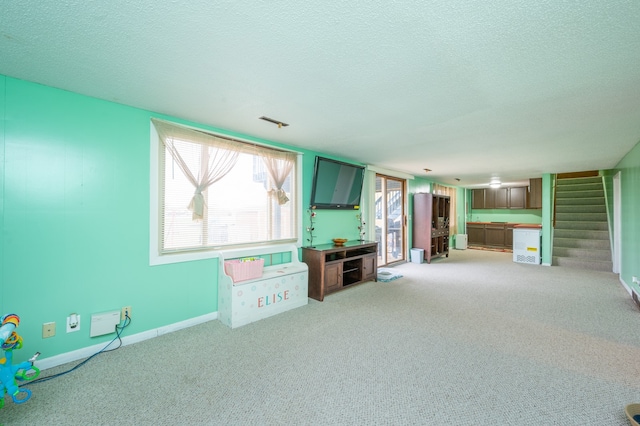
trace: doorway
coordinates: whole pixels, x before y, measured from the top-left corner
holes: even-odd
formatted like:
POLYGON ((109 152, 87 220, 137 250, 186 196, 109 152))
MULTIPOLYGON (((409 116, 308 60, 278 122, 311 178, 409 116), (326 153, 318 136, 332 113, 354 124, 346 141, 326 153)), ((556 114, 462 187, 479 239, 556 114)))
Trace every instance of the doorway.
POLYGON ((406 180, 378 174, 376 174, 375 197, 375 226, 376 240, 378 243, 378 265, 382 266, 401 261, 406 260, 406 219, 405 210, 406 188, 406 180))

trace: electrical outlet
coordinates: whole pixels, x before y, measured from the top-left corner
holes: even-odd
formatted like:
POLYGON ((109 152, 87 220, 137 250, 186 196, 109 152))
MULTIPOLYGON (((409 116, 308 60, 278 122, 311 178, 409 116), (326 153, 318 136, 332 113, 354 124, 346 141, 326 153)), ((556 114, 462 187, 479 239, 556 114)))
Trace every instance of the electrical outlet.
POLYGON ((49 338, 55 336, 56 324, 55 322, 47 322, 49 323, 44 323, 42 329, 42 337, 45 338, 49 338))
POLYGON ((80 330, 80 315, 78 315, 74 313, 67 317, 66 331, 67 333, 76 332, 80 330))
POLYGON ((132 307, 130 306, 126 306, 121 308, 121 320, 123 321, 125 320, 127 315, 131 318, 132 314, 132 307))

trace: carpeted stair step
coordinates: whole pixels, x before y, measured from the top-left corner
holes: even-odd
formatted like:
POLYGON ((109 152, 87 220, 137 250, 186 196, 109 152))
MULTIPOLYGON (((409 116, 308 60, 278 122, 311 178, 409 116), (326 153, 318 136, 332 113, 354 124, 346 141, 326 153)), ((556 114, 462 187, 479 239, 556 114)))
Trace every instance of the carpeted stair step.
POLYGON ((560 229, 556 228, 554 232, 554 241, 558 238, 588 239, 603 240, 609 241, 609 235, 608 231, 602 230, 596 230, 574 229, 560 229))
POLYGON ((561 221, 602 221, 607 222, 607 217, 606 212, 602 213, 566 213, 556 212, 556 222, 561 221))
POLYGON ((604 196, 604 190, 572 190, 569 188, 565 188, 563 189, 558 187, 556 194, 556 199, 567 198, 595 198, 604 196))
POLYGON ((611 254, 610 250, 604 250, 585 248, 576 248, 556 247, 554 246, 553 256, 560 257, 566 258, 566 257, 585 260, 607 261, 611 261, 611 254))
POLYGON ((601 271, 608 272, 612 271, 612 261, 604 261, 590 260, 571 258, 553 256, 553 266, 561 266, 579 269, 601 271))
POLYGON ((602 178, 599 176, 594 176, 590 177, 565 178, 557 179, 557 187, 567 187, 571 186, 584 187, 589 187, 602 188, 602 178))
POLYGON ((595 239, 591 238, 587 239, 579 238, 563 238, 554 236, 553 244, 554 248, 574 248, 585 249, 606 250, 610 250, 610 243, 608 238, 604 239, 595 239))
POLYGON ((577 205, 604 205, 605 201, 604 195, 600 197, 595 197, 575 198, 571 197, 563 198, 556 199, 556 206, 577 205))
POLYGON ((607 238, 608 236, 608 226, 606 222, 588 221, 584 222, 578 221, 573 221, 568 220, 564 221, 556 221, 555 232, 556 233, 560 230, 584 230, 603 231, 607 232, 607 238))
POLYGON ((599 205, 583 204, 556 204, 556 212, 559 213, 604 213, 606 216, 606 206, 603 204, 599 205))

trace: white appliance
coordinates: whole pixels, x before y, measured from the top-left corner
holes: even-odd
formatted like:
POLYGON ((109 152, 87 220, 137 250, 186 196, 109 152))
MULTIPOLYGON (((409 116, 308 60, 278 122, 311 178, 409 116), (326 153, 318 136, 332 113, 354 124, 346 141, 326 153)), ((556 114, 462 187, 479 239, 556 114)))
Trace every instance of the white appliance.
POLYGON ((531 228, 513 228, 513 261, 518 263, 539 264, 541 263, 541 237, 542 233, 541 229, 531 228))
POLYGON ((468 239, 467 238, 467 234, 456 234, 455 237, 455 248, 459 250, 466 250, 467 248, 468 239))

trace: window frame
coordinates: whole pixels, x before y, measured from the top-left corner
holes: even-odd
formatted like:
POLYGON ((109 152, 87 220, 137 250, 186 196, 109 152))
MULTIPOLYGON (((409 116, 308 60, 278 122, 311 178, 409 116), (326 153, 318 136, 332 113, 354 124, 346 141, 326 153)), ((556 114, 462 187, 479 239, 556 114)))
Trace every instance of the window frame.
MULTIPOLYGON (((217 258, 220 251, 240 247, 263 247, 273 245, 295 244, 298 249, 302 246, 302 189, 303 185, 302 178, 302 153, 293 150, 289 150, 297 155, 294 180, 296 180, 295 189, 295 210, 294 214, 296 222, 294 241, 278 242, 271 243, 267 242, 251 244, 217 246, 183 250, 164 254, 160 250, 162 214, 160 189, 163 176, 161 176, 163 168, 160 164, 162 144, 157 131, 151 120, 149 120, 150 132, 150 169, 149 248, 149 262, 150 266, 160 265, 208 259, 217 258)), ((277 147, 233 136, 232 139, 240 142, 277 149, 277 147)), ((224 138, 230 138, 229 136, 194 127, 176 123, 178 125, 224 138)))

